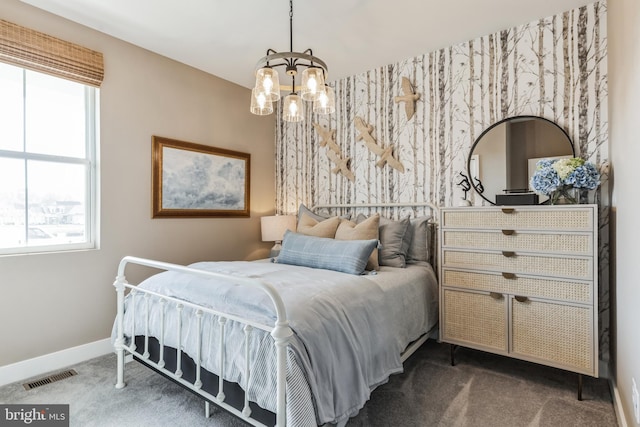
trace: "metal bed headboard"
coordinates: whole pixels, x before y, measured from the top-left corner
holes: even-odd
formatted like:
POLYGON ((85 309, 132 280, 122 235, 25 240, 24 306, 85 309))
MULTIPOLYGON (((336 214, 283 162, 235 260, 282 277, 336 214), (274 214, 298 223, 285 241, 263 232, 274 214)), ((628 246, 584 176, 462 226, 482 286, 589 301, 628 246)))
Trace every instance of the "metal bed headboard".
POLYGON ((314 211, 320 209, 343 209, 345 208, 349 209, 370 208, 402 208, 425 207, 430 208, 435 214, 436 218, 432 218, 436 223, 439 212, 439 207, 436 205, 429 202, 410 202, 408 203, 365 203, 343 204, 321 204, 312 206, 310 210, 314 211))
POLYGON ((429 222, 429 228, 430 234, 428 243, 429 247, 429 261, 436 275, 438 274, 437 256, 438 252, 438 230, 439 206, 429 202, 408 202, 406 203, 365 203, 343 204, 323 204, 313 205, 309 210, 316 212, 321 209, 349 209, 353 210, 371 208, 392 208, 396 209, 411 208, 429 208, 433 214, 429 222))

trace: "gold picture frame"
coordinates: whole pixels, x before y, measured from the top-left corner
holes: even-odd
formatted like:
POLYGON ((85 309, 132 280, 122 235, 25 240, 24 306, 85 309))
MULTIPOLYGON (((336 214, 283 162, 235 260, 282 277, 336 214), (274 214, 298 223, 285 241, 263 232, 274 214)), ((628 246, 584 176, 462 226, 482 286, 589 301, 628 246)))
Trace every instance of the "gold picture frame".
POLYGON ((250 154, 157 136, 152 136, 152 217, 250 217, 250 154))

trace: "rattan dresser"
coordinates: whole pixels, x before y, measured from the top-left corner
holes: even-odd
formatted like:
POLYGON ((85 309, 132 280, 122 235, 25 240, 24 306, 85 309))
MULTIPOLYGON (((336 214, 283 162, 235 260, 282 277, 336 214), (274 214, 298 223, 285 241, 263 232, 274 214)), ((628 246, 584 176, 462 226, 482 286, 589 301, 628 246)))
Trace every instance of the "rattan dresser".
POLYGON ((440 214, 440 325, 441 341, 505 355, 598 377, 597 300, 597 205, 562 205, 557 206, 528 206, 443 208, 440 214))

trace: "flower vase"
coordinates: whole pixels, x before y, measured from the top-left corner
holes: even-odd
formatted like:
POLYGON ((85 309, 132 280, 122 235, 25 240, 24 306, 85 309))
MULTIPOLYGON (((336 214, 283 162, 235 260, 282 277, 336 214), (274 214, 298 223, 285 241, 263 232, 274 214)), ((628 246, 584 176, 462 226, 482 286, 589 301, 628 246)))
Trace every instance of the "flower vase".
POLYGON ((556 190, 549 194, 549 204, 553 205, 568 204, 576 204, 580 203, 580 193, 579 189, 571 186, 560 186, 556 190))

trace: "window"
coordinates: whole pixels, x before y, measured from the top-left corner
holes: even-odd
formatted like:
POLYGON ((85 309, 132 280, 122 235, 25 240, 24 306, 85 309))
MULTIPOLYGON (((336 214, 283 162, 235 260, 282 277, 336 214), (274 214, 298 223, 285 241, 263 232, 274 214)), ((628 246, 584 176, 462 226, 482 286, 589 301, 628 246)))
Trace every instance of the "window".
POLYGON ((8 254, 93 248, 96 240, 96 111, 98 88, 0 62, 0 160, 0 254, 8 254))

